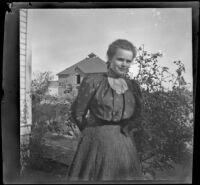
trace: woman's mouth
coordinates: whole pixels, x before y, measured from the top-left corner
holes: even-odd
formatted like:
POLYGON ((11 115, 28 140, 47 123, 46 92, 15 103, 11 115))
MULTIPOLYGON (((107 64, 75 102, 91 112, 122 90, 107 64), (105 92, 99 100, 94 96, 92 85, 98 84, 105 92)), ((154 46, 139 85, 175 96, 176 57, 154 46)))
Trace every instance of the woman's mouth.
POLYGON ((122 72, 126 72, 128 70, 125 68, 120 68, 118 69, 122 72))

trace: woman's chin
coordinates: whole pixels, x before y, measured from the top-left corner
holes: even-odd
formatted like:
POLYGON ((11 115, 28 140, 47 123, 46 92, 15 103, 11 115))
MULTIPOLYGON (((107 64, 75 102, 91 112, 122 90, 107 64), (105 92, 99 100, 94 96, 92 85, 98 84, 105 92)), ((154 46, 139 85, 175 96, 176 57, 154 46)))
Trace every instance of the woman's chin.
POLYGON ((124 71, 119 71, 118 74, 121 75, 125 75, 127 73, 124 71))
POLYGON ((124 76, 127 72, 128 71, 117 70, 113 70, 117 75, 124 76))

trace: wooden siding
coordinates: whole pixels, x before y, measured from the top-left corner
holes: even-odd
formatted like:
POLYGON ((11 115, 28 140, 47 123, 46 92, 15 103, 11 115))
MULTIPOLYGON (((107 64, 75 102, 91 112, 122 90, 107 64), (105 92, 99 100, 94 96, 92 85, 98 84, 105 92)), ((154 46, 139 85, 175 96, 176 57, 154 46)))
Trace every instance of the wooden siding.
POLYGON ((32 116, 31 111, 31 99, 30 95, 31 83, 31 72, 32 74, 31 67, 31 50, 29 41, 28 36, 29 38, 28 31, 28 21, 27 23, 28 17, 28 10, 26 9, 21 9, 20 12, 20 44, 19 42, 20 50, 20 143, 23 144, 25 143, 28 144, 31 131, 32 116))

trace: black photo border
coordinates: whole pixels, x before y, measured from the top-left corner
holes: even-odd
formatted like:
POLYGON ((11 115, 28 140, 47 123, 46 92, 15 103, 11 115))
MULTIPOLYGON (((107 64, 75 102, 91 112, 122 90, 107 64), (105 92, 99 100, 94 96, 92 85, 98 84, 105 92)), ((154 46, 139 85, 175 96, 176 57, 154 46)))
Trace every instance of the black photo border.
MULTIPOLYGON (((199 80, 197 75, 198 64, 199 26, 199 2, 197 1, 157 2, 80 2, 28 2, 20 2, 4 1, 1 4, 1 31, 2 29, 1 39, 3 48, 2 53, 3 62, 1 63, 2 71, 2 98, 1 104, 2 109, 1 113, 2 117, 1 131, 2 137, 2 144, 3 178, 3 183, 7 184, 10 183, 20 183, 20 153, 20 118, 19 120, 20 112, 20 104, 19 81, 19 29, 19 9, 39 9, 79 8, 192 8, 192 38, 193 60, 193 86, 195 115, 194 128, 193 174, 193 178, 192 182, 196 182, 199 181, 198 172, 199 164, 198 149, 199 143, 198 107, 198 102, 199 98, 198 94, 199 80)), ((145 181, 145 183, 179 183, 181 182, 161 181, 145 181)), ((133 182, 123 182, 124 183, 132 184, 133 182)), ((119 185, 120 182, 113 182, 119 185)), ((51 183, 59 183, 57 182, 48 182, 51 183)), ((62 182, 66 184, 68 182, 62 182)), ((139 182, 134 182, 135 183, 141 183, 139 182)))

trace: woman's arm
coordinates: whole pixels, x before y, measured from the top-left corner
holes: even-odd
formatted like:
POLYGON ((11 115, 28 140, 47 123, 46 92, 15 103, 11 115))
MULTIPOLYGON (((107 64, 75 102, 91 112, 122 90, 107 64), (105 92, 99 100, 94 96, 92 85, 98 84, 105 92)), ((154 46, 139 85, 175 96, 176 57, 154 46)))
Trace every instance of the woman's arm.
POLYGON ((134 91, 133 93, 135 94, 136 102, 136 110, 134 114, 132 119, 134 120, 135 119, 140 119, 142 115, 143 107, 143 98, 140 86, 139 85, 135 80, 132 80, 133 91, 134 91))
POLYGON ((128 120, 126 125, 124 125, 123 129, 122 127, 122 132, 126 135, 131 135, 135 130, 140 129, 141 125, 142 114, 143 108, 143 98, 140 86, 134 81, 136 80, 131 80, 131 90, 134 95, 134 96, 136 100, 136 108, 134 113, 130 119, 128 120))
POLYGON ((87 113, 89 105, 89 103, 95 92, 95 86, 94 79, 91 77, 85 77, 82 82, 80 86, 79 91, 77 97, 73 103, 71 107, 72 116, 74 119, 76 123, 80 130, 82 130, 84 129, 86 125, 86 121, 85 116, 87 113))

